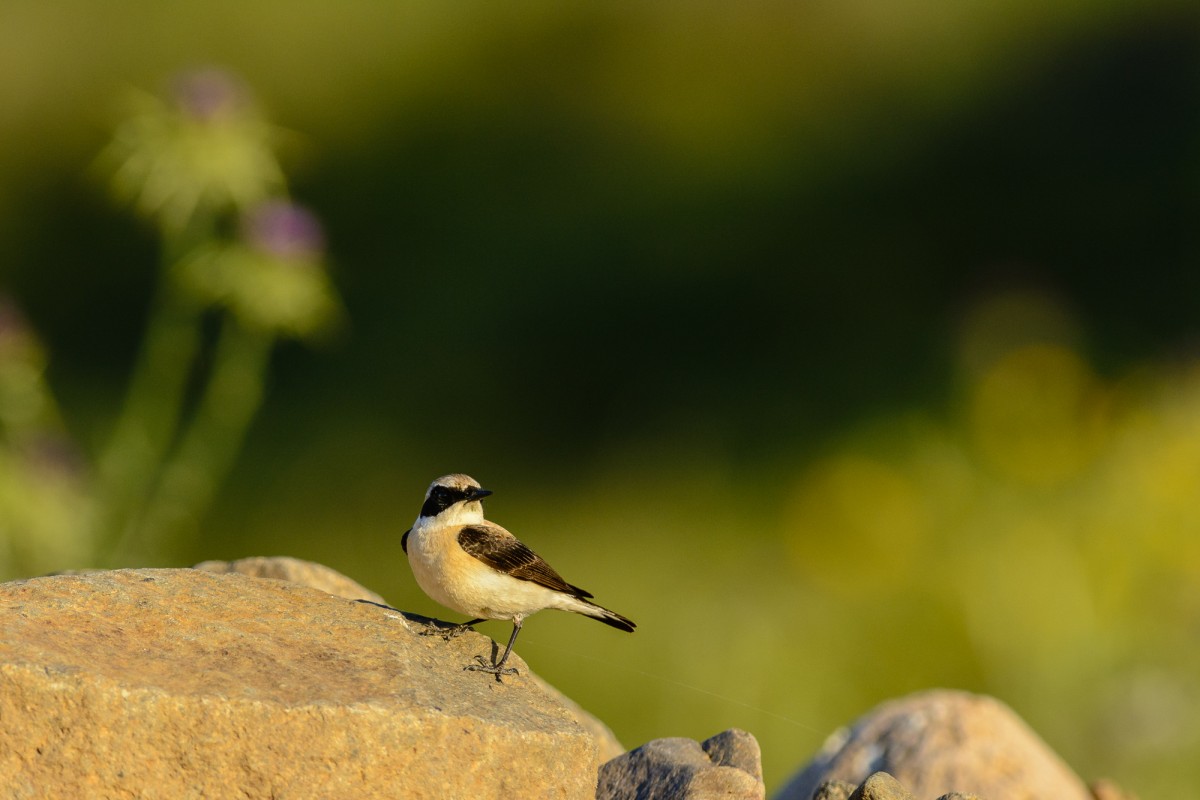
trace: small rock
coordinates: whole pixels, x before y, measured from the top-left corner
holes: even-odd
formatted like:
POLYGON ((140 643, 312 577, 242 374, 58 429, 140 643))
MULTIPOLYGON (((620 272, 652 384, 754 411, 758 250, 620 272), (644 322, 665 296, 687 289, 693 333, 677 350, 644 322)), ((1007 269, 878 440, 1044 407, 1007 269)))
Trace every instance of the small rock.
POLYGON ((687 738, 667 738, 654 740, 601 766, 596 800, 737 800, 763 800, 766 791, 761 778, 761 760, 757 743, 750 734, 735 728, 706 740, 703 744, 687 738))
POLYGON ((916 800, 912 794, 895 778, 886 772, 876 772, 871 775, 850 795, 849 800, 916 800))
POLYGON ((5 797, 319 798, 593 798, 599 761, 596 741, 578 725, 570 711, 528 678, 528 666, 514 653, 511 661, 521 672, 500 682, 461 668, 476 655, 491 656, 495 643, 480 634, 466 633, 450 641, 418 634, 420 617, 406 627, 400 613, 285 582, 195 570, 140 569, 31 579, 0 584, 0 782, 5 797))
POLYGON ((737 768, 749 774, 758 781, 762 781, 761 749, 755 737, 746 731, 734 728, 713 736, 701 743, 701 747, 713 763, 718 765, 737 768))
POLYGON ((971 793, 951 792, 940 797, 936 800, 983 800, 979 796, 971 793))
POLYGON ((864 781, 869 773, 886 770, 918 797, 935 797, 950 792, 976 793, 983 797, 1000 799, 1051 798, 1058 800, 1092 800, 1086 786, 1038 736, 1009 708, 994 698, 949 690, 932 690, 885 703, 855 722, 850 729, 836 732, 812 761, 791 779, 778 794, 776 800, 809 800, 822 782, 834 779, 855 782, 864 781))
POLYGON ((812 800, 847 800, 854 793, 857 788, 855 784, 846 781, 834 780, 829 780, 821 783, 817 788, 812 796, 812 800))
POLYGON ((270 557, 251 557, 230 561, 209 560, 195 565, 194 569, 215 573, 237 573, 253 577, 282 580, 324 591, 332 595, 352 600, 360 599, 382 604, 387 604, 382 597, 335 570, 318 563, 285 556, 270 557))

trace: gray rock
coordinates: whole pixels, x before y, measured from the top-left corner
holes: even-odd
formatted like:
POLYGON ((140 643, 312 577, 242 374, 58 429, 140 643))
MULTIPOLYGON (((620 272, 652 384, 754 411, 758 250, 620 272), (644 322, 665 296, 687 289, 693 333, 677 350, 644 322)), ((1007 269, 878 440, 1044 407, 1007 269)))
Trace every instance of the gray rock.
POLYGON ((817 788, 812 796, 812 800, 848 800, 857 788, 855 784, 846 781, 834 780, 829 780, 821 783, 817 788))
POLYGON ((778 794, 776 800, 809 800, 822 782, 834 779, 859 783, 871 773, 886 770, 918 797, 935 797, 950 792, 976 793, 984 797, 1008 800, 1051 798, 1055 800, 1091 800, 1086 786, 1012 710, 994 698, 949 690, 932 690, 885 703, 855 722, 851 728, 836 732, 812 761, 790 780, 778 794))
POLYGON ((516 654, 510 662, 521 671, 503 681, 461 669, 477 655, 492 656, 493 641, 470 632, 450 641, 418 634, 420 619, 281 581, 202 571, 145 569, 49 577, 0 584, 0 785, 10 797, 473 798, 593 798, 599 761, 596 740, 579 726, 572 713, 528 677, 528 667, 516 654))
POLYGON ((912 794, 894 777, 885 772, 876 772, 871 775, 850 795, 849 800, 916 800, 912 794))
POLYGON ((758 744, 750 734, 735 728, 706 740, 703 744, 687 738, 667 738, 654 740, 601 766, 596 796, 598 800, 761 800, 766 796, 761 777, 761 760, 758 744))
POLYGON ((757 780, 762 781, 761 749, 755 737, 746 731, 734 728, 713 736, 701 743, 701 747, 713 763, 718 765, 737 768, 749 774, 757 780))

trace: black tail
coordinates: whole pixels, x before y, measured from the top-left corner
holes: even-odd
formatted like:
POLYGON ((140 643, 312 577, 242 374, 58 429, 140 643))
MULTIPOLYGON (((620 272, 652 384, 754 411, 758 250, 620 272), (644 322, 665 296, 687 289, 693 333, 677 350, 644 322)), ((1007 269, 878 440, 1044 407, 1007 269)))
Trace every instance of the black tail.
POLYGON ((588 602, 589 611, 581 612, 592 618, 611 626, 627 632, 632 632, 636 629, 636 624, 627 618, 619 614, 594 603, 588 602))

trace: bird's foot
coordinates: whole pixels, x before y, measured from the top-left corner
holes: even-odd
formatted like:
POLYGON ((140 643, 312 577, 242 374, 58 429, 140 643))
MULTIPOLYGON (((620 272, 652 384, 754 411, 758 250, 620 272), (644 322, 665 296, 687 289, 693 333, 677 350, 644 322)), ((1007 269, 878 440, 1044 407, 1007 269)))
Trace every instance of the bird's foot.
POLYGON ((491 664, 482 656, 478 655, 474 657, 476 663, 467 664, 464 668, 465 671, 477 671, 486 673, 496 675, 498 680, 501 675, 514 675, 518 674, 518 670, 514 667, 505 668, 502 664, 498 665, 491 664))
POLYGON ((426 624, 419 634, 423 636, 439 636, 445 641, 449 641, 459 636, 468 631, 473 631, 472 623, 466 623, 455 625, 446 625, 434 621, 426 624))

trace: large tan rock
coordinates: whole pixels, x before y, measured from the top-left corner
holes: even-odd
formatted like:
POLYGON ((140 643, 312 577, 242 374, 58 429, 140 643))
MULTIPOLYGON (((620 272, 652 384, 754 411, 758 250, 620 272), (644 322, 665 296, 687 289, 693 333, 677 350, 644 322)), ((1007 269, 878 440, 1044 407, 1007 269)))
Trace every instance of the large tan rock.
POLYGON ((6 797, 251 798, 593 798, 598 766, 597 745, 565 708, 526 676, 528 668, 517 655, 510 661, 522 674, 503 679, 461 669, 476 655, 490 656, 493 642, 472 632, 450 641, 418 635, 419 624, 385 608, 282 582, 193 570, 123 570, 70 576, 55 576, 0 584, 0 781, 6 797))
POLYGON ((1087 787, 1062 761, 1010 708, 993 698, 957 691, 933 690, 884 703, 853 724, 852 728, 835 733, 813 760, 780 791, 775 800, 809 800, 822 781, 834 780, 860 784, 872 773, 886 770, 918 798, 937 797, 952 792, 974 793, 982 797, 1009 800, 1091 800, 1087 787))

